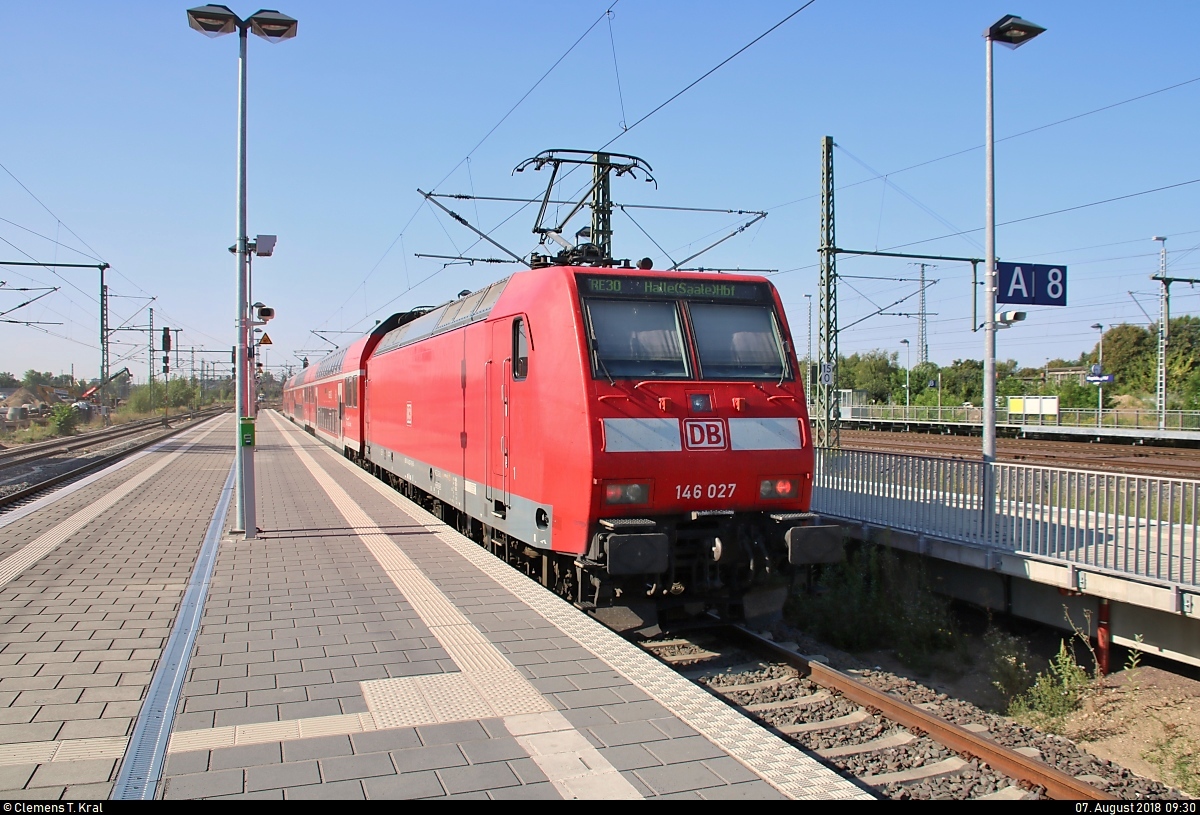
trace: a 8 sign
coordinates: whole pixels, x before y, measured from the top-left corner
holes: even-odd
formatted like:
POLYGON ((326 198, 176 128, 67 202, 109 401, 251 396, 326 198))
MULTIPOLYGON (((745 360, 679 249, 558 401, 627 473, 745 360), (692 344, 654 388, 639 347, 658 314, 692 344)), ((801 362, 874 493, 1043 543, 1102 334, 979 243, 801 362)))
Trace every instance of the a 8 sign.
POLYGON ((1003 304, 1039 305, 1044 306, 1067 306, 1067 267, 1038 264, 1023 264, 1004 262, 997 262, 998 279, 997 302, 1003 304))

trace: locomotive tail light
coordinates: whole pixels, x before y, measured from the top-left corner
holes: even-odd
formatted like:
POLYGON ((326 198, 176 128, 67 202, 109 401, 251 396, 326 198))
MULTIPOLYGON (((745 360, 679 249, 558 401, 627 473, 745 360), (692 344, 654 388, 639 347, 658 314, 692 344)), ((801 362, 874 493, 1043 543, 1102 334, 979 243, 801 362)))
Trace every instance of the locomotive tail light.
POLYGON ((797 497, 799 484, 797 479, 789 477, 776 477, 760 481, 760 497, 767 499, 784 499, 797 497))
POLYGON ((647 503, 649 496, 649 483, 611 483, 604 486, 604 500, 606 504, 627 504, 634 505, 647 503))

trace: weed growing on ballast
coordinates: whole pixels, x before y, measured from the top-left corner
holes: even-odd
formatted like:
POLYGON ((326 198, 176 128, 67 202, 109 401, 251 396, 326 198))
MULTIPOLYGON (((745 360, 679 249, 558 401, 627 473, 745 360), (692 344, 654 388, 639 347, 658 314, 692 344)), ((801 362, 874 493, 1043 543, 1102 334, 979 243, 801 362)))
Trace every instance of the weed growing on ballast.
POLYGON ((1142 756, 1158 768, 1166 781, 1193 796, 1200 796, 1200 744, 1180 733, 1178 725, 1158 719, 1164 728, 1165 738, 1156 741, 1155 745, 1142 756))
POLYGON ((81 418, 79 412, 69 404, 59 404, 54 407, 49 417, 49 422, 59 436, 68 436, 73 434, 81 418))
POLYGON ((1079 708, 1085 693, 1091 685, 1089 674, 1076 660, 1073 652, 1068 648, 1066 640, 1061 640, 1058 653, 1049 663, 1048 671, 1038 673, 1032 687, 1012 700, 1009 707, 1009 715, 1019 720, 1051 732, 1062 732, 1064 718, 1079 708))
POLYGON ((1009 706, 1009 715, 1028 724, 1053 732, 1063 732, 1064 718, 1081 707, 1085 696, 1097 690, 1101 679, 1098 659, 1091 642, 1091 612, 1084 610, 1085 627, 1081 628, 1073 622, 1068 607, 1063 605, 1064 618, 1073 632, 1070 648, 1067 640, 1060 640, 1059 653, 1049 662, 1048 671, 1038 673, 1029 689, 1012 699, 1009 706), (1092 674, 1077 661, 1073 647, 1076 640, 1083 644, 1091 656, 1094 668, 1092 674))

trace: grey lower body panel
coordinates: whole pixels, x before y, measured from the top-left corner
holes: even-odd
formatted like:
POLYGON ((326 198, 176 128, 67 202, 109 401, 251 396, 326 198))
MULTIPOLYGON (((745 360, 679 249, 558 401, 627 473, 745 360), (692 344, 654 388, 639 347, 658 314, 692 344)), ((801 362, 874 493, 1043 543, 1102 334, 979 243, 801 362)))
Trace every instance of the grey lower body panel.
POLYGON ((553 506, 510 492, 503 503, 504 515, 496 514, 496 500, 487 497, 486 485, 466 478, 462 475, 371 442, 367 447, 367 460, 460 511, 503 533, 540 549, 550 549, 552 544, 553 506), (544 514, 539 524, 539 509, 544 514))

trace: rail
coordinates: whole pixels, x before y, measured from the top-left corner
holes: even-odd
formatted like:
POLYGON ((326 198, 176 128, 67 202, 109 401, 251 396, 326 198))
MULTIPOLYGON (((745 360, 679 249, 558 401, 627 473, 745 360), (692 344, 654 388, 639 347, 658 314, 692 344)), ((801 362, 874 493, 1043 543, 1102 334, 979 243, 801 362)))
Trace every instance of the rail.
MULTIPOLYGON (((1195 431, 1200 434, 1200 411, 1165 410, 1163 428, 1159 427, 1157 412, 1151 409, 1108 409, 1104 410, 1060 408, 1057 414, 1021 414, 997 408, 997 425, 1019 427, 1099 428, 1137 430, 1195 431)), ((845 421, 909 422, 913 423, 982 425, 982 408, 978 406, 940 407, 934 406, 871 405, 841 405, 840 418, 845 421)), ((812 404, 809 412, 814 416, 812 404)))
POLYGON ((842 449, 817 449, 812 508, 821 514, 974 545, 1026 554, 1179 585, 1200 586, 1200 568, 1197 564, 1200 530, 1200 480, 1140 476, 1009 463, 992 463, 990 474, 984 462, 842 449))
POLYGON ((1053 799, 1115 801, 1115 796, 1044 763, 1003 746, 980 734, 974 733, 880 690, 871 687, 827 665, 806 658, 743 627, 730 625, 722 630, 730 637, 770 653, 773 657, 791 666, 820 686, 837 691, 854 703, 878 710, 885 716, 907 728, 927 733, 932 739, 954 751, 979 758, 994 769, 1011 777, 1045 789, 1047 796, 1053 799))

